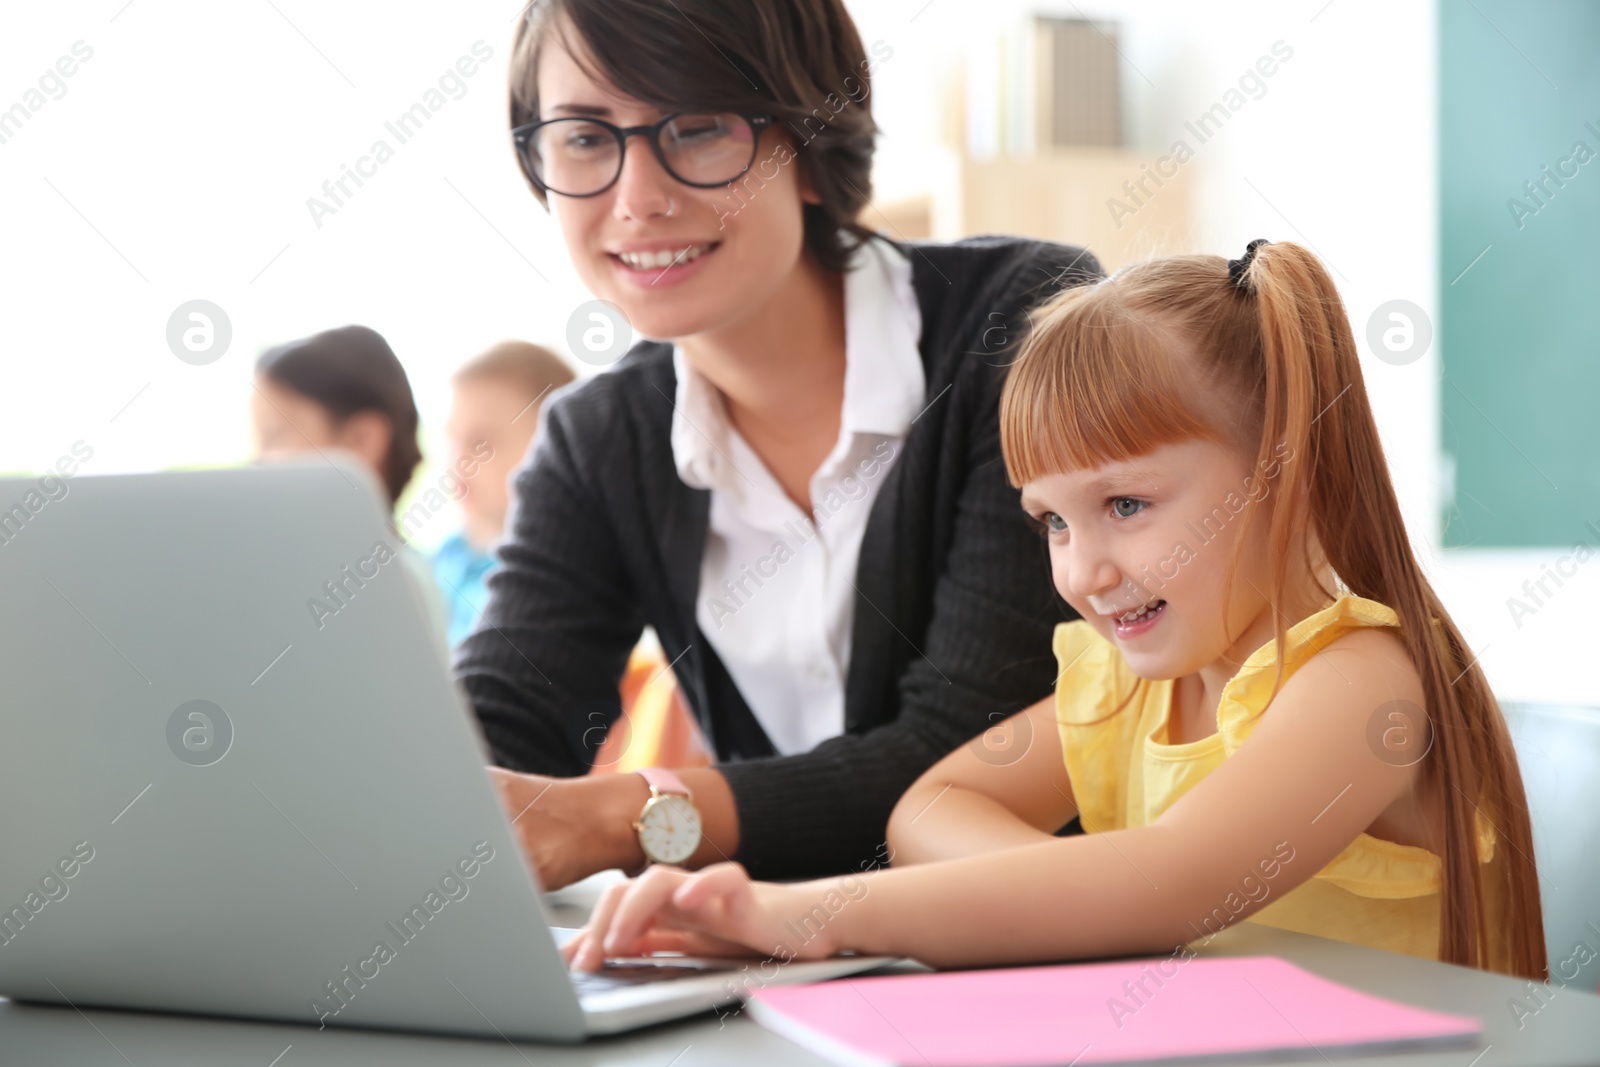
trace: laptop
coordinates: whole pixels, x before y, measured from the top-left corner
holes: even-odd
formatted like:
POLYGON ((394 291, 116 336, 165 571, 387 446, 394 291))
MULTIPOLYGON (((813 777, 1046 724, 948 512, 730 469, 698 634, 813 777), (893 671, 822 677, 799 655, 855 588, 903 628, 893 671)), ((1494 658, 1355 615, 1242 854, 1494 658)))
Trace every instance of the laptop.
POLYGON ((849 957, 820 962, 708 961, 668 957, 614 964, 594 978, 568 973, 550 911, 485 771, 488 753, 429 621, 419 579, 409 570, 375 479, 353 459, 334 454, 300 463, 241 469, 0 481, 0 835, 0 995, 31 1001, 569 1043, 717 1008, 764 986, 812 981, 872 969, 889 960, 849 957))

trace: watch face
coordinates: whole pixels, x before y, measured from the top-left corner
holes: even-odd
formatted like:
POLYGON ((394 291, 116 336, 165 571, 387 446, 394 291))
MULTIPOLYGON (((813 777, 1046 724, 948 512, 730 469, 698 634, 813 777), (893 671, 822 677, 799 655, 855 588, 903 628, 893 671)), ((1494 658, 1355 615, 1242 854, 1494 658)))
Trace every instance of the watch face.
POLYGON ((684 862, 694 853, 701 839, 702 827, 699 813, 687 798, 676 795, 664 795, 651 799, 639 818, 639 837, 642 849, 650 859, 658 863, 677 864, 684 862))

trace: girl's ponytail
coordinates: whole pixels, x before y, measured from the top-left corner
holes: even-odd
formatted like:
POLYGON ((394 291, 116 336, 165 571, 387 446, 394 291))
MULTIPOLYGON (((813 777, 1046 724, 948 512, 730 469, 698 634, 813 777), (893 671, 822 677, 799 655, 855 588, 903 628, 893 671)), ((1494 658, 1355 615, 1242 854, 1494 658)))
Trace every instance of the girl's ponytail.
MULTIPOLYGON (((1443 815, 1441 898, 1439 959, 1543 980, 1547 965, 1529 816, 1509 731, 1476 658, 1427 581, 1410 546, 1362 379, 1355 342, 1341 299, 1325 268, 1311 252, 1294 243, 1254 243, 1229 276, 1241 299, 1255 300, 1260 330, 1264 404, 1259 458, 1264 461, 1281 440, 1293 452, 1292 475, 1279 478, 1279 502, 1271 511, 1271 579, 1274 590, 1284 589, 1291 561, 1287 558, 1297 530, 1310 529, 1334 575, 1355 595, 1389 605, 1400 618, 1402 638, 1422 678, 1431 746, 1423 758, 1423 789, 1434 791, 1443 815), (1511 916, 1509 959, 1490 958, 1494 938, 1486 924, 1494 900, 1511 916), (1480 867, 1475 825, 1480 817, 1497 833, 1496 862, 1480 867)), ((1280 666, 1285 638, 1281 617, 1277 636, 1280 666)))

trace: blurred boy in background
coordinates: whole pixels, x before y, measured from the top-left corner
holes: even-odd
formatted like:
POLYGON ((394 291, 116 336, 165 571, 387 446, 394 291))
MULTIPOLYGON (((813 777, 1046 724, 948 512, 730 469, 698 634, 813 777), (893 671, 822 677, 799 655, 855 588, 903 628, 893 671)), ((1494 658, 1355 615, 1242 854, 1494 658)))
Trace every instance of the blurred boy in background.
POLYGON ((509 500, 509 480, 527 452, 535 431, 540 407, 553 391, 574 380, 574 372, 559 356, 537 345, 505 340, 469 360, 452 375, 452 405, 445 427, 448 454, 445 465, 452 468, 464 456, 476 457, 477 474, 463 482, 463 495, 459 498, 463 528, 442 542, 433 559, 434 573, 447 604, 449 641, 452 647, 472 631, 488 600, 485 579, 496 563, 491 551, 503 536, 509 500))
MULTIPOLYGON (((452 648, 473 631, 488 601, 486 579, 497 563, 491 552, 504 533, 510 496, 510 479, 527 455, 542 407, 554 391, 574 380, 572 369, 551 351, 529 343, 506 340, 468 361, 452 375, 453 402, 446 424, 447 466, 458 471, 457 460, 470 455, 477 459, 477 474, 463 481, 464 493, 459 499, 464 527, 443 542, 434 557, 434 570, 449 611, 449 638, 452 648)), ((591 774, 629 772, 645 766, 694 767, 710 763, 706 748, 651 631, 647 633, 631 657, 618 694, 624 716, 597 754, 591 774)))

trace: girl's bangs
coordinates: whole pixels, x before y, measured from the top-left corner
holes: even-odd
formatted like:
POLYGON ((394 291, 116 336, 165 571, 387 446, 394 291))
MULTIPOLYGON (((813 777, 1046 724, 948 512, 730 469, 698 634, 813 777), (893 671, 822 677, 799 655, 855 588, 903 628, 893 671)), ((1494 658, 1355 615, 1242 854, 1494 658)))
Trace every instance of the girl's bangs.
POLYGON ((1011 483, 1018 486, 1051 474, 1087 469, 1142 456, 1163 445, 1198 438, 1218 438, 1217 428, 1198 418, 1193 409, 1209 392, 1175 349, 1175 331, 1121 305, 1102 285, 1070 291, 1046 309, 1010 372, 1001 401, 1000 422, 1002 450, 1011 483))

